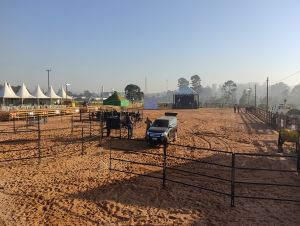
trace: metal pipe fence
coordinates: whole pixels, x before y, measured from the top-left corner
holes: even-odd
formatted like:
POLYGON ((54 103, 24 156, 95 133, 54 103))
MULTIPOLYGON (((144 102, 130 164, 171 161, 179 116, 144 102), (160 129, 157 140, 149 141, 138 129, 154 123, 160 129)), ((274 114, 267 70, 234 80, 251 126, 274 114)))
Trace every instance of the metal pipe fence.
MULTIPOLYGON (((288 202, 300 202, 300 182, 296 183, 300 172, 297 168, 297 155, 291 155, 247 153, 236 153, 212 149, 173 144, 164 145, 162 150, 158 149, 156 154, 149 151, 139 151, 132 149, 118 147, 114 147, 113 140, 110 140, 109 167, 110 172, 114 171, 141 176, 154 178, 162 181, 162 187, 166 189, 167 182, 179 184, 214 193, 215 194, 230 198, 230 205, 234 207, 237 199, 251 199, 268 200, 288 202), (226 159, 227 164, 220 164, 213 158, 210 160, 204 160, 200 155, 196 158, 184 157, 174 154, 169 154, 173 148, 187 148, 196 152, 202 153, 205 151, 211 151, 212 155, 221 154, 221 160, 226 159), (292 168, 270 168, 244 167, 240 165, 245 163, 245 157, 250 161, 276 161, 269 165, 281 166, 282 158, 291 159, 292 168), (259 181, 255 175, 250 181, 251 175, 262 171, 270 173, 276 173, 275 177, 283 173, 295 177, 291 182, 277 182, 267 181, 265 177, 263 181, 259 181), (277 192, 265 194, 261 191, 271 188, 288 188, 293 189, 287 197, 277 192), (134 166, 146 166, 152 168, 147 172, 136 172, 134 166), (145 156, 147 156, 151 161, 150 155, 158 157, 155 162, 147 162, 145 156), (117 156, 123 152, 132 159, 124 159, 117 156), (213 171, 208 168, 201 168, 202 165, 213 166, 214 175, 209 174, 213 171), (124 161, 131 166, 124 169, 119 169, 124 161), (254 193, 249 193, 249 187, 252 188, 259 187, 254 193), (219 189, 204 182, 204 179, 216 185, 219 189), (242 186, 246 186, 248 193, 244 194, 243 191, 246 189, 242 186), (130 154, 136 155, 137 161, 130 154), (187 182, 187 175, 191 178, 187 182), (201 169, 202 172, 196 171, 201 169), (197 182, 201 182, 200 186, 197 182), (186 168, 190 165, 189 169, 186 168)), ((185 155, 192 153, 185 150, 185 155)), ((210 158, 210 155, 205 158, 210 158)))
POLYGON ((75 149, 81 149, 77 152, 83 155, 85 152, 87 142, 88 143, 96 141, 99 141, 99 145, 101 145, 99 124, 93 123, 87 122, 89 123, 80 122, 82 123, 77 123, 72 120, 76 117, 71 116, 70 126, 66 127, 50 128, 42 128, 43 125, 39 116, 38 116, 36 121, 37 125, 32 129, 24 130, 16 130, 16 133, 12 130, 6 131, 0 131, 0 134, 6 135, 4 134, 10 135, 9 140, 5 140, 0 141, 0 163, 19 161, 25 160, 36 159, 40 162, 42 158, 52 156, 56 156, 51 154, 56 148, 65 149, 66 146, 73 145, 75 149), (18 145, 22 145, 22 148, 12 149, 10 147, 6 148, 5 145, 12 145, 10 144, 18 145), (19 136, 21 133, 26 135, 24 139, 19 139, 13 136, 19 136))

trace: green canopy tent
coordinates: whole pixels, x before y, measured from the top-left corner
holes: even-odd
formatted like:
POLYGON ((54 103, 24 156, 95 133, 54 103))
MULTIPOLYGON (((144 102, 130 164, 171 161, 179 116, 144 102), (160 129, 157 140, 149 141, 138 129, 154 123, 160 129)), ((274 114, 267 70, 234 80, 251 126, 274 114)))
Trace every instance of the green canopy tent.
POLYGON ((103 101, 103 105, 108 105, 119 106, 124 107, 129 105, 129 101, 125 98, 121 96, 116 92, 114 92, 110 97, 103 101))

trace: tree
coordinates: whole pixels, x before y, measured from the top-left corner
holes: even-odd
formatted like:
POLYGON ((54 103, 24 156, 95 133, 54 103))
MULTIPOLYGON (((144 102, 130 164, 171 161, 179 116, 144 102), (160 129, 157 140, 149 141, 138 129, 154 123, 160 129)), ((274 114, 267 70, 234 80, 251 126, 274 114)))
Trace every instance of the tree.
POLYGON ((199 94, 202 90, 201 82, 201 78, 197 75, 193 75, 192 77, 191 75, 191 85, 194 91, 198 93, 199 94))
POLYGON ((213 98, 213 92, 212 87, 211 89, 208 85, 207 87, 203 87, 201 90, 201 100, 209 100, 212 96, 213 98))
POLYGON ((14 92, 16 93, 20 90, 21 86, 19 85, 17 86, 11 86, 14 92))
POLYGON ((243 91, 243 93, 240 99, 239 100, 239 104, 242 105, 246 105, 247 103, 247 92, 245 88, 243 91))
POLYGON ((141 101, 144 97, 144 93, 142 92, 141 91, 140 87, 134 84, 130 84, 125 87, 125 94, 127 99, 133 102, 136 101, 141 101))
POLYGON ((280 82, 270 86, 269 91, 269 96, 275 97, 279 99, 282 103, 283 99, 286 99, 288 95, 289 91, 289 86, 286 84, 282 82, 280 82))
POLYGON ((232 80, 229 80, 225 82, 222 87, 223 94, 224 100, 225 98, 226 103, 233 103, 234 101, 234 95, 237 88, 236 82, 235 84, 232 80))
MULTIPOLYGON (((84 97, 89 98, 93 96, 93 95, 90 91, 86 90, 83 92, 83 96, 86 96, 84 97)), ((68 92, 69 94, 69 91, 68 92)))
POLYGON ((300 84, 297 85, 292 89, 291 94, 293 96, 300 98, 300 84))
POLYGON ((186 79, 182 77, 183 78, 179 78, 178 81, 178 87, 181 88, 188 87, 189 85, 189 81, 186 79))

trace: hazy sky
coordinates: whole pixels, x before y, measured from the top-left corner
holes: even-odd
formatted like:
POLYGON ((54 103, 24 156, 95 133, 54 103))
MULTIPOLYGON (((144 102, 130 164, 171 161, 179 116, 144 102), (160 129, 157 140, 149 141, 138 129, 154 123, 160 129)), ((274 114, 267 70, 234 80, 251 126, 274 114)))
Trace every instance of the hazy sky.
MULTIPOLYGON (((148 91, 158 91, 176 88, 179 76, 189 78, 196 73, 201 76, 204 85, 219 84, 230 79, 241 84, 254 81, 263 83, 268 75, 271 83, 280 80, 288 75, 300 70, 300 1, 276 0, 235 0, 194 0, 118 0, 96 1, 84 0, 42 0, 28 1, 0 0, 0 82, 8 81, 15 85, 24 82, 31 88, 39 82, 43 88, 47 88, 47 67, 51 68, 51 82, 55 88, 66 82, 71 84, 69 89, 76 92, 88 89, 97 92, 103 84, 106 90, 123 90, 126 84, 133 83, 144 89, 146 75, 148 91)), ((300 84, 300 73, 283 81, 290 85, 300 84)))

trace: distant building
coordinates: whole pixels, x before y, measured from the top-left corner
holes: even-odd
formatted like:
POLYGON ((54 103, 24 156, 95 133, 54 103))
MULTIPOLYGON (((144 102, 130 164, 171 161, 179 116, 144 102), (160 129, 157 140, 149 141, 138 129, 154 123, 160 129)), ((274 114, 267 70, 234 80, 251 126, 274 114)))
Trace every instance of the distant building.
POLYGON ((173 108, 189 109, 198 108, 199 106, 199 94, 189 87, 182 87, 177 90, 176 90, 174 95, 173 96, 173 108))

